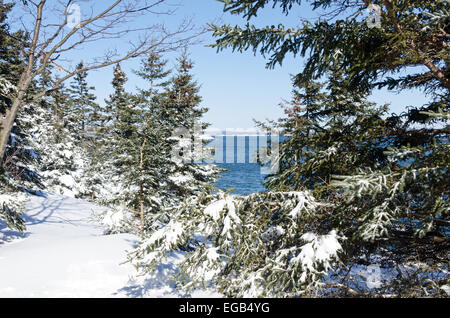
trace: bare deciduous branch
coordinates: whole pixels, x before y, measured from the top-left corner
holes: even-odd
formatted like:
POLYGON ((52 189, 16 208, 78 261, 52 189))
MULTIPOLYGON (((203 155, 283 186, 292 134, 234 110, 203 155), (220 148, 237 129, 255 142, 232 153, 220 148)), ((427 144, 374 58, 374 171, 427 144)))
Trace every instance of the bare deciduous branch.
POLYGON ((81 16, 78 24, 69 30, 68 27, 73 1, 60 0, 51 2, 46 0, 34 0, 22 5, 24 14, 16 20, 16 24, 13 28, 23 30, 29 34, 31 38, 24 53, 26 64, 18 82, 18 93, 5 117, 7 122, 0 129, 0 162, 5 151, 8 138, 18 111, 24 102, 34 101, 46 95, 48 92, 59 88, 63 82, 81 72, 98 69, 152 52, 162 53, 179 49, 193 43, 198 36, 205 31, 196 29, 191 20, 184 19, 176 29, 170 30, 162 23, 157 23, 152 19, 161 15, 172 15, 176 10, 169 6, 166 0, 116 0, 112 2, 91 2, 90 9, 81 16), (59 69, 64 70, 66 74, 54 82, 53 87, 38 92, 29 99, 25 100, 26 92, 34 79, 52 65, 57 65, 59 69), (84 62, 85 68, 77 69, 67 63, 74 50, 84 48, 89 44, 102 42, 107 44, 104 51, 84 62), (139 17, 145 17, 145 25, 136 26, 139 17), (111 47, 119 42, 123 49, 119 52, 111 47), (131 39, 124 48, 124 38, 131 39))

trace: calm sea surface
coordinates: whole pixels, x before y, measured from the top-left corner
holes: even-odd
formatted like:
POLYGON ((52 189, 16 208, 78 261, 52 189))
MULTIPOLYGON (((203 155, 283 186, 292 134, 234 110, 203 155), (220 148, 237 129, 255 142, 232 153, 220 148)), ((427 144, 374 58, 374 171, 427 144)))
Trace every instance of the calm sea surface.
POLYGON ((267 146, 267 138, 260 136, 214 136, 214 140, 207 145, 215 148, 215 154, 214 163, 221 168, 229 170, 223 174, 216 184, 217 189, 225 189, 234 188, 233 194, 245 195, 257 192, 261 192, 266 190, 262 184, 266 175, 262 174, 260 165, 256 163, 256 155, 259 149, 262 153, 260 146, 267 146))
POLYGON ((221 164, 215 164, 220 167, 229 170, 223 174, 216 184, 216 188, 223 189, 236 188, 233 192, 234 194, 243 195, 251 194, 252 193, 265 191, 265 187, 262 184, 264 177, 260 172, 260 165, 253 163, 243 163, 229 164, 225 163, 221 164))

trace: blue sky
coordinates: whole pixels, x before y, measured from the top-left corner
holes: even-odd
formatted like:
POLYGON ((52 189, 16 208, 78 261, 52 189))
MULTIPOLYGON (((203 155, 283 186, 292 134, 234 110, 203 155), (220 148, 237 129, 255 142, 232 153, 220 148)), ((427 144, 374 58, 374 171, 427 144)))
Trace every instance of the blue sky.
MULTIPOLYGON (((215 41, 209 33, 202 36, 203 43, 189 48, 190 58, 196 63, 193 72, 196 80, 201 85, 202 105, 211 109, 205 116, 205 120, 218 128, 250 128, 254 126, 253 119, 262 120, 279 118, 283 113, 278 105, 282 100, 290 97, 292 89, 290 74, 296 73, 303 63, 298 59, 288 58, 283 67, 270 70, 265 68, 266 61, 260 55, 254 56, 252 52, 239 53, 228 50, 217 53, 216 49, 205 46, 215 41)), ((197 26, 204 26, 207 22, 216 21, 232 24, 245 24, 242 18, 222 13, 223 5, 216 0, 185 0, 178 2, 182 4, 175 16, 169 18, 165 17, 165 24, 175 27, 180 19, 186 16, 193 17, 197 26)), ((112 67, 91 72, 89 78, 90 83, 96 87, 100 104, 106 98, 111 91, 112 67)), ((296 25, 298 19, 293 16, 287 17, 276 10, 268 10, 262 16, 251 22, 261 25, 282 23, 296 25)), ((137 86, 142 87, 146 84, 135 76, 131 70, 139 68, 139 59, 125 62, 120 65, 126 73, 128 78, 127 88, 131 91, 137 86)), ((175 59, 178 53, 168 55, 170 66, 175 66, 175 59)))
MULTIPOLYGON (((190 55, 195 64, 193 72, 196 80, 201 85, 202 105, 211 109, 205 116, 205 120, 211 123, 213 127, 222 128, 250 128, 254 126, 253 120, 276 119, 284 115, 278 105, 284 99, 290 99, 292 90, 291 75, 300 72, 304 62, 301 58, 288 57, 282 65, 270 70, 265 68, 266 61, 259 55, 254 56, 252 52, 239 53, 228 50, 217 53, 215 49, 205 46, 214 42, 210 33, 202 36, 203 44, 194 46, 189 49, 190 55)), ((186 16, 194 18, 196 25, 203 26, 210 21, 217 21, 221 24, 243 25, 247 22, 241 17, 222 12, 223 5, 215 0, 177 0, 181 4, 175 16, 154 18, 156 22, 163 22, 169 27, 175 27, 182 18, 186 16)), ((299 24, 301 18, 308 18, 316 15, 303 5, 301 11, 298 7, 286 16, 278 9, 267 8, 255 19, 250 22, 258 26, 283 24, 289 26, 295 26, 299 24)), ((427 100, 420 91, 404 92, 400 95, 385 91, 376 91, 370 99, 379 103, 391 103, 393 112, 404 109, 404 105, 421 105, 427 100)), ((95 86, 97 90, 98 102, 102 104, 105 98, 111 93, 112 66, 104 69, 90 72, 89 79, 90 84, 95 86)), ((135 76, 131 70, 139 68, 139 59, 124 62, 120 65, 127 74, 128 80, 127 87, 128 91, 134 91, 136 87, 144 87, 145 83, 135 76)), ((88 50, 81 50, 73 56, 74 64, 80 59, 88 57, 92 52, 88 50)), ((176 54, 171 54, 166 57, 170 60, 169 65, 174 67, 176 54)), ((102 50, 107 49, 108 45, 95 46, 95 50, 102 50)), ((117 42, 113 45, 121 46, 121 42, 117 42)), ((147 22, 143 21, 136 21, 137 24, 147 22)))

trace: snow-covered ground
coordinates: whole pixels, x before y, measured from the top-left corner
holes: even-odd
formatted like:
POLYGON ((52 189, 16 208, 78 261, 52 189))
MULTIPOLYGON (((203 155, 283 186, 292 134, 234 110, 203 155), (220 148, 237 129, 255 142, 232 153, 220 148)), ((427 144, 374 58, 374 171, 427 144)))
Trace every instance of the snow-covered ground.
MULTIPOLYGON (((218 293, 208 290, 198 290, 188 295, 178 290, 169 282, 169 278, 177 269, 176 263, 183 259, 182 253, 175 254, 169 259, 167 264, 160 264, 156 275, 136 277, 136 269, 127 262, 127 251, 133 250, 138 238, 129 234, 104 235, 104 228, 94 221, 92 215, 106 209, 87 202, 59 195, 43 194, 39 196, 30 196, 26 211, 27 230, 23 237, 15 232, 0 227, 0 297, 221 297, 218 293)), ((367 280, 367 288, 377 287, 382 280, 392 280, 391 275, 380 268, 356 266, 352 271, 353 276, 363 275, 367 280), (373 271, 378 268, 379 272, 373 271), (369 286, 369 282, 374 286, 369 286)), ((450 288, 446 285, 441 288, 450 295, 450 288)), ((447 271, 437 274, 448 275, 447 271)))
MULTIPOLYGON (((150 277, 136 277, 136 269, 126 262, 127 251, 132 250, 137 241, 137 237, 127 234, 103 235, 104 229, 92 220, 92 212, 100 212, 103 208, 84 201, 52 194, 44 194, 40 196, 31 196, 26 209, 27 230, 22 238, 15 232, 0 228, 0 297, 174 297, 187 296, 174 289, 167 281, 167 276, 176 269, 176 256, 167 264, 161 265, 158 273, 150 277)), ((196 297, 213 297, 219 295, 206 291, 199 291, 189 296, 196 297)))

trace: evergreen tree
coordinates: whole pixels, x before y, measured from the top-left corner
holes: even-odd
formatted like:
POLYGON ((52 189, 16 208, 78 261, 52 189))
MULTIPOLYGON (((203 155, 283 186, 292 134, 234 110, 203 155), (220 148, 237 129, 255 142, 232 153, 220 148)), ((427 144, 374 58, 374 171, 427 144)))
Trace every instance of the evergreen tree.
POLYGON ((183 290, 208 287, 218 288, 226 297, 288 297, 311 296, 321 287, 325 286, 322 278, 327 276, 329 270, 334 269, 341 253, 343 239, 334 231, 318 235, 308 231, 309 223, 319 211, 322 206, 307 192, 279 192, 257 193, 245 197, 233 196, 221 192, 214 194, 210 191, 204 191, 200 196, 187 198, 183 205, 175 210, 170 221, 166 226, 158 228, 140 241, 137 249, 130 254, 130 259, 141 273, 153 273, 171 252, 185 250, 185 258, 178 265, 179 272, 175 277, 183 290))
MULTIPOLYGON (((113 83, 114 91, 107 102, 106 115, 108 119, 106 135, 102 137, 111 139, 105 142, 103 149, 104 161, 117 182, 120 190, 111 199, 108 203, 113 206, 125 205, 126 209, 131 210, 140 221, 139 229, 141 233, 144 229, 145 213, 158 209, 159 200, 156 192, 163 192, 165 164, 169 159, 165 150, 161 148, 161 132, 164 127, 157 125, 152 115, 153 92, 143 91, 136 95, 126 93, 124 86, 127 80, 119 65, 115 67, 113 83)), ((153 81, 157 79, 158 75, 156 71, 155 76, 146 77, 150 82, 152 91, 158 86, 153 81)), ((144 64, 144 70, 154 70, 150 64, 144 64)))
POLYGON ((157 88, 164 88, 168 86, 170 82, 166 79, 170 75, 170 71, 166 70, 167 60, 162 59, 162 55, 152 52, 146 58, 141 61, 141 68, 139 71, 135 71, 135 74, 148 82, 149 86, 147 89, 141 89, 140 91, 144 100, 149 104, 153 103, 153 99, 160 93, 157 88))
MULTIPOLYGON (((85 185, 82 179, 87 169, 87 154, 81 147, 81 138, 78 126, 76 109, 72 107, 73 102, 68 90, 63 85, 57 90, 50 90, 46 96, 34 103, 24 105, 23 110, 16 120, 16 126, 26 133, 28 148, 33 149, 36 162, 33 162, 31 167, 39 174, 42 187, 49 191, 75 197, 81 197, 86 192, 84 189, 85 185)), ((38 80, 30 86, 30 92, 50 88, 58 78, 51 73, 54 68, 50 67, 43 72, 38 80)), ((29 185, 30 190, 36 186, 29 185)))
POLYGON ((123 87, 125 75, 116 67, 113 83, 115 91, 107 102, 110 115, 113 120, 111 124, 111 142, 106 148, 112 157, 109 162, 114 168, 116 176, 120 176, 121 192, 115 202, 125 202, 127 208, 134 212, 140 218, 140 232, 151 231, 158 222, 166 222, 170 217, 169 210, 179 205, 186 197, 200 193, 215 178, 210 166, 195 165, 191 159, 189 163, 176 161, 172 159, 173 148, 177 146, 178 141, 171 138, 180 126, 192 131, 196 122, 205 110, 197 109, 200 99, 196 85, 191 82, 192 77, 188 73, 191 66, 184 60, 180 60, 180 71, 171 81, 167 80, 169 72, 165 70, 166 62, 157 54, 152 53, 142 61, 142 68, 137 74, 147 81, 148 85, 146 89, 141 89, 138 94, 132 96, 126 93, 123 87))
POLYGON ((321 18, 314 20, 303 20, 299 28, 287 28, 282 25, 259 28, 249 24, 244 27, 226 25, 222 26, 210 25, 211 29, 217 39, 213 46, 221 50, 229 47, 241 51, 251 48, 265 56, 269 56, 268 66, 272 67, 282 62, 288 54, 296 54, 307 58, 304 69, 297 75, 297 82, 307 82, 319 77, 335 63, 334 55, 338 52, 345 57, 342 67, 354 88, 369 88, 375 85, 387 86, 391 88, 419 87, 432 90, 445 88, 450 89, 448 70, 449 30, 448 26, 450 5, 446 0, 429 1, 425 0, 412 1, 384 0, 346 2, 336 0, 303 1, 297 0, 219 0, 225 4, 223 10, 250 20, 261 10, 272 2, 274 9, 278 4, 286 15, 299 7, 310 5, 314 11, 321 12, 321 18), (379 25, 372 25, 367 12, 369 5, 380 7, 379 25), (425 67, 404 76, 399 71, 407 67, 421 65, 425 67), (394 74, 398 77, 386 77, 387 74, 394 74))
POLYGON ((1 3, 0 8, 0 76, 9 81, 11 84, 16 85, 18 81, 18 76, 23 70, 26 62, 23 53, 28 46, 29 42, 29 38, 27 33, 21 30, 11 33, 9 27, 7 20, 8 15, 14 6, 14 3, 6 3, 8 4, 1 3))
POLYGON ((106 119, 106 125, 111 129, 113 129, 115 124, 119 119, 119 112, 124 109, 128 108, 129 96, 125 91, 124 85, 128 80, 125 74, 121 69, 120 64, 117 64, 114 70, 114 77, 112 83, 114 91, 109 97, 109 99, 105 100, 106 106, 105 111, 107 115, 105 121, 106 119))
POLYGON ((201 102, 201 98, 198 94, 200 89, 197 83, 193 79, 192 73, 190 73, 193 67, 193 63, 185 52, 178 60, 177 74, 172 79, 169 86, 166 91, 167 104, 165 110, 174 123, 174 127, 178 123, 178 127, 182 126, 189 129, 192 129, 194 125, 208 109, 199 106, 201 102))
POLYGON ((115 95, 111 99, 115 102, 113 111, 116 117, 113 126, 113 140, 110 146, 111 153, 115 158, 111 161, 117 172, 121 177, 123 189, 121 200, 126 202, 126 206, 137 214, 140 220, 140 231, 143 232, 145 210, 151 209, 152 196, 154 189, 157 189, 161 178, 159 174, 158 168, 160 156, 154 146, 159 136, 158 132, 151 123, 151 118, 146 111, 138 106, 135 99, 125 93, 123 86, 126 80, 125 74, 120 71, 120 67, 118 65, 114 73, 115 77, 113 81, 115 88, 115 95))
MULTIPOLYGON (((269 178, 267 184, 275 191, 243 197, 205 194, 186 203, 167 226, 155 231, 141 242, 131 259, 144 271, 152 271, 167 254, 183 247, 187 252, 186 259, 180 266, 180 278, 185 278, 186 287, 208 282, 217 286, 228 296, 280 296, 381 295, 441 295, 441 287, 448 283, 449 174, 448 113, 449 72, 448 1, 371 1, 381 8, 380 27, 373 28, 361 16, 369 5, 368 1, 345 2, 335 0, 311 1, 313 9, 330 18, 306 21, 297 29, 286 28, 282 25, 257 28, 248 24, 244 27, 210 26, 218 40, 214 46, 221 50, 229 47, 242 51, 250 48, 269 57, 268 67, 282 62, 287 54, 292 53, 306 57, 305 67, 295 78, 294 100, 286 110, 288 117, 277 124, 290 137, 281 146, 279 173, 269 178), (387 113, 387 106, 377 107, 365 99, 372 89, 383 86, 392 89, 423 88, 433 101, 421 107, 411 108, 399 115, 387 113), (354 267, 364 268, 371 263, 383 267, 391 278, 372 291, 354 267), (400 71, 417 64, 426 67, 403 76, 400 71), (329 79, 328 84, 320 84, 316 79, 329 79)), ((280 6, 286 14, 302 2, 298 0, 223 0, 225 10, 250 19, 269 3, 280 6)))
MULTIPOLYGON (((3 227, 3 224, 12 229, 22 232, 25 230, 25 221, 20 217, 27 199, 23 191, 34 185, 41 186, 39 175, 33 170, 31 166, 37 158, 37 154, 30 145, 28 135, 23 129, 23 123, 17 123, 12 128, 4 156, 0 160, 0 226, 3 227)), ((0 127, 5 125, 5 115, 12 105, 12 101, 17 92, 16 86, 20 72, 23 70, 25 63, 23 57, 23 50, 28 46, 28 37, 26 33, 22 31, 11 33, 8 26, 7 18, 14 4, 4 4, 3 1, 0 5, 0 127)))
MULTIPOLYGON (((0 126, 5 125, 4 117, 11 106, 12 100, 17 93, 17 89, 16 85, 18 80, 18 76, 25 66, 25 62, 22 53, 27 48, 28 42, 28 38, 27 34, 21 31, 11 33, 7 21, 7 17, 15 4, 5 4, 1 3, 0 6, 0 90, 0 126)), ((18 138, 25 132, 19 130, 17 124, 14 128, 13 136, 8 140, 8 146, 4 157, 12 158, 13 154, 16 156, 24 153, 18 148, 22 148, 22 138, 18 138)), ((14 168, 15 161, 9 160, 9 166, 16 171, 19 169, 14 168)), ((22 156, 23 160, 27 161, 26 156, 22 156)), ((4 167, 0 167, 0 172, 4 167)))
MULTIPOLYGON (((216 180, 220 170, 216 166, 201 164, 203 160, 207 159, 207 153, 205 145, 208 140, 204 134, 207 124, 201 122, 201 117, 207 109, 200 107, 201 99, 198 85, 194 82, 191 74, 192 64, 184 53, 178 60, 177 74, 166 84, 165 80, 156 76, 149 77, 149 79, 160 79, 166 90, 154 96, 150 105, 153 124, 161 128, 158 139, 159 143, 156 147, 157 153, 153 155, 152 160, 162 156, 161 164, 158 168, 161 173, 160 186, 157 190, 155 197, 160 199, 159 209, 147 214, 145 220, 145 229, 139 248, 130 256, 133 261, 146 269, 150 269, 155 262, 147 263, 148 253, 152 252, 147 242, 162 233, 173 233, 173 225, 178 223, 181 215, 193 222, 202 221, 190 213, 182 213, 188 203, 199 202, 212 193, 212 185, 216 180)), ((149 72, 149 74, 161 74, 166 72, 161 71, 149 72)), ((190 205, 193 213, 197 207, 190 205)), ((159 61, 153 65, 162 65, 159 61)), ((168 243, 167 247, 176 245, 168 243)), ((155 86, 150 83, 150 89, 155 86)), ((164 257, 165 252, 159 256, 164 257)))
MULTIPOLYGON (((75 113, 76 115, 79 126, 77 128, 81 136, 84 146, 89 133, 93 133, 95 140, 96 133, 101 129, 101 120, 102 112, 100 106, 95 102, 96 96, 90 92, 96 88, 88 85, 86 80, 88 73, 85 71, 81 71, 74 76, 74 77, 69 90, 72 99, 71 112, 75 113)), ((77 65, 77 70, 83 70, 84 66, 82 62, 77 65)))
POLYGON ((280 168, 276 175, 269 177, 266 183, 269 189, 279 191, 285 191, 307 189, 312 190, 315 196, 325 198, 330 192, 330 183, 334 175, 352 175, 362 169, 375 169, 387 165, 387 156, 383 154, 389 145, 383 136, 394 127, 389 127, 389 122, 383 119, 387 114, 387 105, 380 107, 367 101, 367 93, 355 91, 349 94, 349 81, 343 77, 342 71, 338 68, 333 70, 327 79, 327 84, 312 82, 300 84, 296 84, 293 100, 284 108, 288 118, 281 119, 276 126, 288 139, 281 144, 279 164, 280 168))
POLYGON ((193 66, 193 62, 189 60, 186 51, 178 60, 177 74, 172 79, 165 93, 159 117, 163 124, 171 127, 167 132, 171 134, 165 137, 177 143, 172 144, 173 153, 177 152, 185 154, 182 164, 176 162, 176 166, 172 173, 172 188, 182 197, 200 191, 209 183, 213 181, 219 170, 214 165, 200 165, 201 162, 208 158, 208 149, 205 144, 210 140, 203 132, 209 125, 201 121, 203 114, 209 110, 200 106, 202 98, 198 94, 200 89, 198 85, 193 79, 191 72, 193 66), (184 130, 187 134, 181 137, 176 135, 178 129, 184 130), (179 182, 182 180, 186 180, 186 182, 179 182))
MULTIPOLYGON (((49 95, 51 101, 50 103, 53 114, 54 126, 56 129, 56 134, 52 136, 54 136, 55 142, 59 143, 63 141, 66 136, 67 138, 67 133, 77 135, 77 115, 74 111, 73 106, 73 101, 70 96, 70 92, 63 83, 58 90, 52 91, 49 95)), ((79 136, 78 139, 82 139, 79 136)))
MULTIPOLYGON (((48 109, 34 104, 24 106, 24 110, 16 120, 27 124, 27 133, 29 142, 39 158, 34 165, 34 169, 39 173, 43 187, 47 191, 73 197, 82 197, 86 194, 85 186, 88 168, 88 156, 85 150, 81 147, 80 138, 71 129, 71 127, 60 123, 61 118, 59 118, 52 112, 48 112, 48 109)), ((49 102, 53 104, 55 100, 49 99, 49 102)))
MULTIPOLYGON (((10 140, 8 150, 8 154, 0 167, 0 230, 4 224, 9 228, 23 232, 25 229, 25 222, 21 217, 26 199, 24 195, 19 192, 21 189, 21 182, 19 182, 23 174, 24 169, 22 165, 17 162, 18 157, 22 157, 22 144, 17 140, 13 136, 10 140)), ((0 76, 0 96, 6 97, 0 101, 0 109, 8 107, 5 101, 11 94, 15 92, 15 87, 5 79, 0 76)))
POLYGON ((166 68, 167 61, 163 59, 161 55, 153 52, 141 61, 141 69, 135 73, 148 83, 147 89, 140 89, 139 93, 134 97, 140 108, 143 112, 143 127, 139 142, 140 146, 138 174, 141 181, 139 185, 140 230, 142 235, 144 230, 148 229, 149 215, 158 215, 165 207, 165 205, 170 205, 172 198, 168 190, 167 183, 167 177, 173 163, 170 158, 170 145, 165 138, 172 127, 164 124, 164 118, 161 118, 161 102, 163 94, 159 89, 163 89, 169 85, 167 78, 170 73, 166 68))

